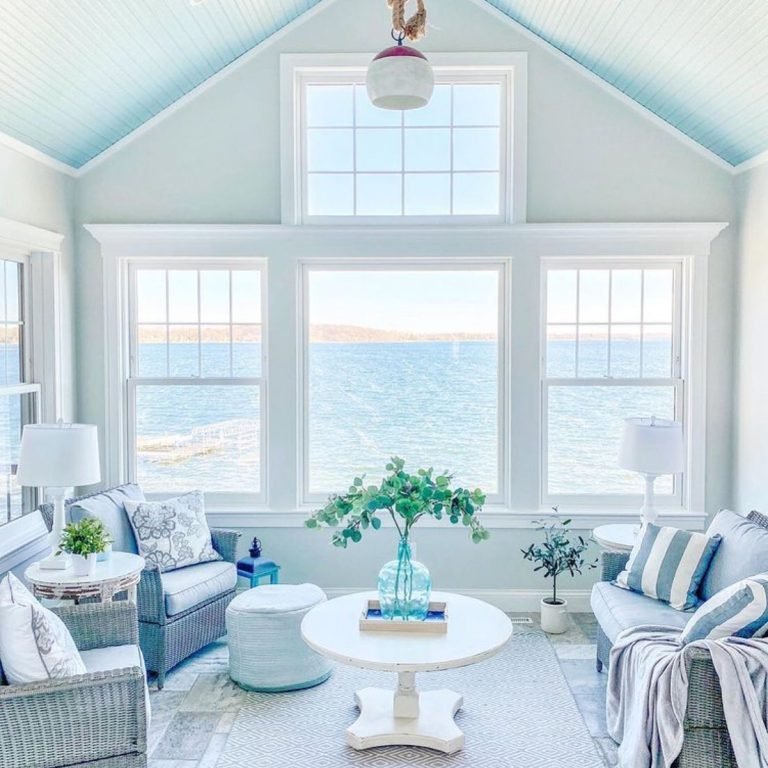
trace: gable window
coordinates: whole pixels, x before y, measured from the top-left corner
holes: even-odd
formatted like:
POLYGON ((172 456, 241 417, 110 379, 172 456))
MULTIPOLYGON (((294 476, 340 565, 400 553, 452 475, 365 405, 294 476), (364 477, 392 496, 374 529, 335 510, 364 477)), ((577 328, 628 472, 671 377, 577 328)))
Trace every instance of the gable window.
POLYGON ((182 264, 143 262, 130 265, 128 412, 127 420, 129 477, 149 493, 172 493, 197 488, 213 494, 238 495, 257 500, 263 493, 264 459, 263 442, 264 386, 262 294, 264 289, 262 268, 252 263, 201 264, 186 261, 182 264))
POLYGON ((291 97, 285 96, 283 110, 284 135, 296 138, 289 157, 284 151, 284 189, 293 190, 284 196, 284 221, 292 223, 358 224, 397 221, 405 223, 503 223, 523 218, 524 60, 518 55, 499 55, 506 63, 493 66, 469 63, 472 59, 461 58, 462 64, 440 66, 441 55, 432 55, 436 83, 431 102, 424 108, 406 111, 378 109, 370 103, 365 86, 365 66, 323 66, 323 57, 284 57, 283 77, 292 87, 291 97), (517 56, 512 66, 510 56, 517 56))
MULTIPOLYGON (((635 496, 642 493, 642 476, 619 469, 616 463, 624 418, 635 416, 653 416, 683 420, 685 391, 681 327, 682 263, 653 260, 601 263, 584 260, 567 263, 544 262, 545 295, 543 329, 543 470, 545 500, 551 503, 635 496)), ((657 493, 669 502, 681 503, 682 483, 680 477, 662 476, 656 483, 657 493)))
POLYGON ((25 320, 24 281, 27 262, 0 258, 0 468, 0 526, 10 522, 33 510, 35 505, 35 489, 21 488, 16 481, 16 475, 22 428, 25 424, 35 421, 35 415, 39 406, 40 387, 29 380, 29 368, 25 360, 25 320))

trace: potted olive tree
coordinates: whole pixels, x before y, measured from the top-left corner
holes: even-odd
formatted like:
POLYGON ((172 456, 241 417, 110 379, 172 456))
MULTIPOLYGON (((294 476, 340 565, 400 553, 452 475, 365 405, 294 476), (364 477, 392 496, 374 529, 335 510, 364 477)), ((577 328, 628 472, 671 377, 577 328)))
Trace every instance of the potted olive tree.
POLYGON ((73 572, 77 576, 95 576, 95 572, 98 555, 105 550, 110 542, 110 538, 102 521, 93 517, 84 517, 78 522, 72 522, 66 525, 62 533, 58 554, 64 552, 71 555, 73 572))
MULTIPOLYGON (((521 550, 524 558, 537 564, 533 571, 542 571, 545 578, 552 578, 552 596, 541 599, 541 626, 544 631, 553 634, 565 633, 568 625, 567 616, 567 601, 557 595, 557 577, 566 572, 572 576, 582 573, 583 568, 596 568, 597 558, 591 562, 586 562, 585 553, 589 547, 589 542, 579 534, 574 542, 571 538, 570 519, 562 521, 558 519, 553 521, 536 521, 539 531, 543 533, 543 541, 538 544, 531 544, 528 548, 521 550)), ((558 508, 553 506, 553 511, 558 515, 558 508)))

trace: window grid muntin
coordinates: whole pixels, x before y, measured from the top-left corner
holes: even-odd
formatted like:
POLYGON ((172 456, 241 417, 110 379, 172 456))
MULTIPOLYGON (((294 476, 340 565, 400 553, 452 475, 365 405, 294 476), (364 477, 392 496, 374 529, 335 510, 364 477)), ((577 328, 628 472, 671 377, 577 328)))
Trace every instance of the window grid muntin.
POLYGON ((488 505, 509 504, 508 467, 510 446, 507 421, 509 410, 509 351, 510 335, 509 328, 510 314, 508 300, 509 261, 488 259, 475 263, 449 258, 445 259, 395 259, 384 262, 374 259, 346 259, 342 261, 314 259, 301 262, 301 295, 299 304, 301 315, 300 385, 302 394, 300 404, 299 497, 301 504, 314 504, 326 500, 330 491, 311 491, 310 478, 309 388, 310 384, 309 350, 310 342, 309 281, 310 273, 318 271, 388 271, 397 272, 422 271, 494 271, 498 276, 496 340, 497 344, 496 401, 497 417, 496 444, 497 448, 496 465, 497 491, 487 496, 488 505))
MULTIPOLYGON (((260 259, 228 259, 222 262, 191 258, 175 262, 159 258, 138 258, 127 262, 127 297, 123 331, 127 340, 126 391, 124 418, 127 450, 124 459, 125 472, 130 482, 135 482, 137 475, 137 415, 136 410, 137 388, 144 386, 188 386, 192 387, 247 386, 258 387, 260 408, 257 416, 260 424, 259 441, 259 487, 255 492, 239 490, 207 492, 205 496, 215 503, 228 503, 232 497, 252 503, 263 503, 267 497, 268 468, 267 453, 266 320, 266 263, 260 259), (204 377, 200 376, 140 376, 138 330, 140 325, 164 325, 166 329, 166 373, 170 375, 170 328, 176 326, 195 325, 188 323, 170 323, 169 318, 170 307, 168 274, 172 271, 196 271, 198 275, 198 326, 222 325, 230 328, 259 325, 261 334, 259 376, 204 377), (199 274, 206 271, 228 271, 228 323, 202 323, 200 309, 199 274), (142 271, 165 272, 165 323, 138 323, 138 274, 142 271), (233 323, 232 272, 259 272, 259 323, 233 323)), ((230 332, 230 372, 234 373, 233 351, 234 334, 230 332)), ((149 498, 159 495, 148 493, 149 498)))
POLYGON ((543 346, 545 363, 544 376, 548 379, 567 379, 572 377, 549 375, 549 328, 574 328, 575 364, 574 379, 589 378, 580 376, 580 328, 585 327, 605 327, 607 331, 606 343, 607 351, 606 379, 641 379, 660 378, 656 376, 644 376, 645 328, 669 329, 670 335, 670 379, 678 376, 681 363, 679 318, 677 310, 680 300, 680 262, 668 264, 645 261, 643 265, 623 265, 545 266, 546 272, 575 272, 575 318, 572 322, 560 321, 549 322, 548 313, 549 291, 543 292, 544 300, 543 316, 544 334, 543 346), (640 318, 636 321, 613 321, 613 274, 618 271, 639 271, 641 276, 640 283, 640 318), (607 299, 607 321, 581 321, 581 273, 590 271, 597 272, 604 271, 608 273, 607 299), (639 377, 612 376, 612 343, 614 339, 614 328, 637 328, 641 331, 638 339, 639 359, 639 377), (672 277, 670 322, 645 321, 646 310, 645 301, 646 273, 661 271, 669 271, 672 277))
MULTIPOLYGON (((542 279, 541 284, 541 418, 540 445, 541 481, 540 500, 542 504, 609 504, 623 505, 634 504, 638 494, 607 493, 603 494, 549 493, 549 391, 551 387, 653 387, 668 386, 674 388, 674 418, 683 422, 684 438, 688 440, 688 426, 685 419, 687 390, 683 367, 683 319, 684 281, 683 259, 630 258, 611 261, 586 258, 545 258, 541 262, 542 279), (671 365, 669 377, 578 377, 578 368, 572 377, 548 376, 548 330, 550 325, 573 326, 578 329, 580 314, 580 285, 579 272, 589 270, 608 270, 610 276, 615 270, 642 270, 641 289, 643 293, 640 305, 643 319, 645 310, 644 292, 645 288, 644 273, 666 268, 672 273, 672 296, 671 323, 662 325, 671 326, 671 365), (577 298, 574 323, 549 323, 549 273, 577 271, 577 298)), ((673 494, 656 493, 658 498, 683 506, 687 472, 672 477, 673 494)), ((610 320, 612 293, 610 284, 608 294, 610 320)), ((578 331, 574 337, 578 354, 578 331)))
POLYGON ((365 71, 351 69, 344 72, 305 74, 299 78, 300 160, 297 166, 300 170, 301 209, 305 221, 345 222, 353 219, 384 223, 387 219, 423 221, 435 220, 499 222, 505 219, 508 181, 511 176, 509 165, 508 135, 509 101, 511 90, 511 69, 498 69, 486 72, 458 72, 446 67, 443 72, 436 71, 436 85, 447 85, 451 86, 450 125, 406 125, 404 112, 397 126, 357 126, 356 99, 365 86, 365 71), (309 171, 308 135, 310 130, 352 130, 353 140, 352 171, 309 171), (392 130, 396 127, 400 132, 401 169, 397 171, 357 171, 357 148, 356 139, 358 128, 365 130, 392 130), (498 130, 498 164, 496 170, 455 170, 454 151, 454 129, 474 129, 493 128, 498 130), (449 170, 436 171, 430 170, 414 171, 405 169, 405 130, 450 130, 449 170), (455 104, 454 85, 493 85, 499 87, 499 124, 469 124, 453 125, 455 104), (352 116, 350 125, 324 125, 310 126, 307 122, 307 88, 337 85, 349 85, 352 89, 352 116), (400 215, 384 214, 357 214, 357 176, 361 174, 400 176, 400 215), (429 174, 449 177, 450 213, 405 213, 406 197, 406 176, 418 177, 429 174), (322 213, 314 214, 309 212, 309 178, 313 176, 352 176, 352 214, 334 213, 322 213), (497 210, 493 213, 455 213, 455 178, 457 174, 494 176, 497 183, 497 210))

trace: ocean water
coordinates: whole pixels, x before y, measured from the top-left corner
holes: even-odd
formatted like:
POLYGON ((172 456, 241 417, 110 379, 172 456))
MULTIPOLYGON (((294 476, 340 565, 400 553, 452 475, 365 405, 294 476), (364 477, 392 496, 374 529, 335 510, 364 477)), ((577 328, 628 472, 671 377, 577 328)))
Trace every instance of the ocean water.
MULTIPOLYGON (((458 482, 495 493, 499 483, 497 418, 499 395, 496 373, 497 353, 495 342, 438 342, 392 343, 312 343, 309 354, 309 490, 321 493, 345 490, 353 476, 365 473, 378 480, 390 455, 402 455, 410 467, 427 466, 454 471, 458 482)), ((197 486, 210 490, 259 490, 260 396, 257 386, 190 387, 170 385, 137 387, 137 480, 149 490, 186 490, 197 486)), ((637 415, 675 416, 673 387, 549 387, 549 489, 551 493, 630 493, 643 491, 639 476, 619 470, 615 464, 624 417, 637 415)), ((590 339, 579 344, 580 373, 598 378, 607 374, 609 353, 613 375, 639 375, 641 352, 638 341, 614 340, 609 352, 605 342, 590 339)), ((170 355, 163 344, 141 344, 140 364, 143 375, 164 375, 168 365, 173 375, 195 375, 199 369, 197 344, 173 344, 170 355)), ((671 365, 668 340, 646 340, 642 350, 644 375, 667 376, 671 365)), ((549 371, 552 376, 574 375, 575 344, 566 340, 554 340, 548 344, 549 371)), ((231 354, 227 344, 204 344, 204 373, 229 375, 231 354)), ((259 375, 260 353, 259 344, 238 344, 232 362, 238 375, 259 375)), ((661 477, 656 489, 669 492, 672 481, 661 477)))

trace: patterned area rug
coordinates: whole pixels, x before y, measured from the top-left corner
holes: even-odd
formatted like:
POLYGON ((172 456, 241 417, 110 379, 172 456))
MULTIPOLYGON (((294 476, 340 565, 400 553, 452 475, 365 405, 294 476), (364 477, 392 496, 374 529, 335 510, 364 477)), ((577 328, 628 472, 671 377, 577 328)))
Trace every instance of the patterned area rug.
POLYGON ((465 749, 451 756, 431 750, 409 747, 385 747, 358 752, 345 745, 345 730, 358 716, 353 700, 354 690, 368 686, 395 687, 395 674, 373 672, 337 665, 331 679, 316 688, 284 694, 249 694, 234 723, 217 768, 251 765, 256 752, 258 768, 337 768, 363 766, 370 768, 399 768, 404 765, 443 768, 603 768, 603 762, 594 745, 559 666, 553 648, 540 630, 516 627, 513 638, 499 655, 485 662, 457 670, 416 675, 420 690, 450 688, 464 695, 464 706, 455 720, 466 736, 465 749))

